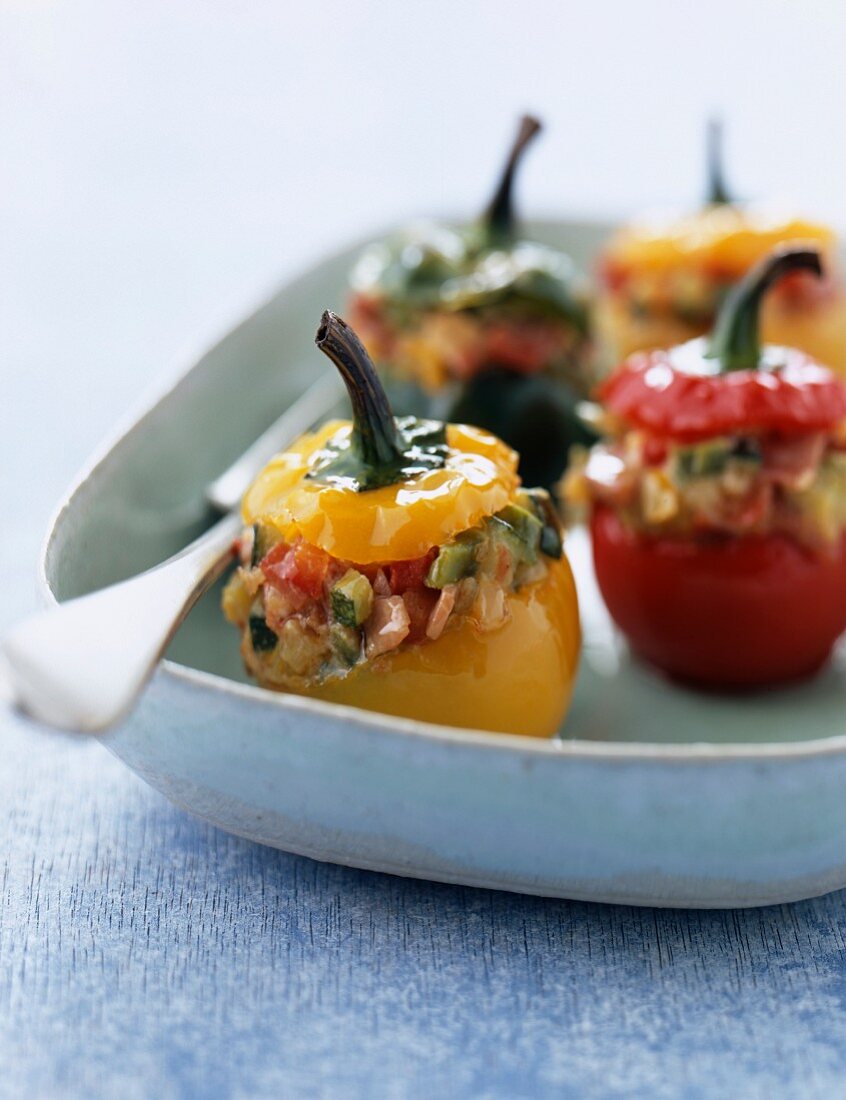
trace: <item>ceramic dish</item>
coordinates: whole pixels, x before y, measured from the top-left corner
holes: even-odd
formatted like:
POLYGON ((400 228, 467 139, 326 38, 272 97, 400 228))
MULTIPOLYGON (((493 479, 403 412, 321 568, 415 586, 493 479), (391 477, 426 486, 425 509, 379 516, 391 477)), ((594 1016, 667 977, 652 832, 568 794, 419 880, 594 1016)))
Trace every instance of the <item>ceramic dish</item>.
MULTIPOLYGON (((846 665, 843 652, 819 678, 801 687, 743 699, 698 695, 671 685, 632 660, 612 630, 594 586, 585 539, 577 534, 568 543, 580 590, 585 644, 575 703, 559 739, 543 741, 430 726, 264 691, 244 681, 234 636, 221 617, 214 591, 189 615, 136 712, 102 743, 169 799, 232 833, 323 860, 444 881, 571 898, 670 906, 741 906, 800 899, 846 885, 846 742, 842 722, 846 665)), ((312 345, 315 321, 325 306, 341 307, 355 245, 294 280, 202 357, 109 444, 77 481, 55 518, 43 559, 43 578, 51 597, 65 599, 132 574, 174 552, 209 522, 202 489, 324 369, 312 345)), ((531 227, 538 238, 565 248, 585 267, 610 226, 550 221, 531 227)))

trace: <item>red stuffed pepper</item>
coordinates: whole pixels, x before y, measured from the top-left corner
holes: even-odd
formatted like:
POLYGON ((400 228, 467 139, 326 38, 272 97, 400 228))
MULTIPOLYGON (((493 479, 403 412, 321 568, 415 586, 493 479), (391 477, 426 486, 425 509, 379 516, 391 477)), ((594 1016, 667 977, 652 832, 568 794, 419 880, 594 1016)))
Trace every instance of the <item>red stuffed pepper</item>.
POLYGON ((759 343, 758 323, 761 301, 770 285, 801 270, 822 275, 819 252, 809 249, 782 249, 763 261, 733 291, 721 309, 712 335, 663 351, 636 354, 624 362, 600 387, 601 424, 608 439, 584 454, 566 479, 565 492, 569 501, 589 505, 594 560, 599 586, 610 612, 636 652, 671 675, 705 686, 730 689, 758 688, 808 676, 825 663, 846 622, 846 384, 829 369, 798 350, 759 343))

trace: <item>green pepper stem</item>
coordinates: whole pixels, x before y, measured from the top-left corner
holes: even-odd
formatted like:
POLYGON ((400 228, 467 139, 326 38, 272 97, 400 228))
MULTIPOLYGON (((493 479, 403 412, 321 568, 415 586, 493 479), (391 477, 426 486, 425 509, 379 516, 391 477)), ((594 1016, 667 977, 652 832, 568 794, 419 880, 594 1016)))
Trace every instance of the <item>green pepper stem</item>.
POLYGON ((720 118, 715 117, 709 120, 707 126, 706 149, 707 189, 706 202, 710 205, 727 205, 733 201, 725 183, 723 159, 723 124, 720 118))
POLYGON ((521 116, 517 134, 505 163, 499 182, 492 199, 482 216, 482 222, 490 239, 498 241, 507 241, 513 238, 515 227, 515 218, 513 204, 513 183, 516 170, 522 159, 525 150, 535 136, 542 129, 540 121, 529 115, 521 116))
POLYGON ((776 250, 762 260, 733 288, 720 309, 709 344, 708 357, 718 359, 720 373, 741 370, 754 370, 759 367, 761 351, 759 328, 760 307, 764 294, 777 282, 788 274, 799 271, 807 271, 821 278, 823 271, 819 250, 808 248, 785 247, 776 250))
POLYGON ((399 463, 403 458, 395 420, 386 395, 369 355, 353 330, 335 313, 325 310, 315 340, 317 347, 333 361, 345 382, 352 407, 353 421, 352 442, 363 463, 373 469, 399 463))

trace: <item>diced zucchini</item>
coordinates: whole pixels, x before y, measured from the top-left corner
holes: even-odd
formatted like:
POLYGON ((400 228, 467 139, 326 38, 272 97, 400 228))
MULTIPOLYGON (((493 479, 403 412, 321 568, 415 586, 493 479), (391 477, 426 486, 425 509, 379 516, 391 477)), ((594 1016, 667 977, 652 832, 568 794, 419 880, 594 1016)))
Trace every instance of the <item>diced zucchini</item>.
POLYGON ((730 463, 737 468, 742 465, 757 468, 762 463, 761 454, 757 443, 750 439, 733 440, 721 438, 694 445, 676 448, 673 461, 673 475, 677 481, 682 482, 698 478, 715 477, 724 474, 730 463))
POLYGON ((741 438, 734 443, 731 452, 731 457, 733 461, 743 462, 760 467, 763 461, 760 445, 756 440, 747 438, 741 438))
POLYGON ((846 452, 838 451, 829 451, 825 457, 823 468, 827 472, 832 472, 839 476, 846 474, 846 452))
POLYGON ((546 556, 557 560, 561 558, 563 553, 563 542, 560 528, 556 525, 545 524, 542 529, 539 549, 546 556))
POLYGON ((521 506, 511 503, 491 518, 495 534, 499 537, 505 536, 509 544, 513 544, 512 550, 517 561, 535 562, 540 545, 543 523, 536 515, 521 506))
POLYGON ((550 495, 546 490, 537 488, 523 491, 520 496, 527 501, 533 512, 543 524, 539 546, 540 551, 547 556, 556 559, 560 559, 563 553, 563 543, 560 522, 550 495))
POLYGON ((369 617, 373 603, 373 592, 371 584, 363 574, 351 567, 330 590, 330 603, 334 620, 343 626, 351 628, 357 627, 369 617))
POLYGON ((358 629, 346 626, 339 622, 333 622, 330 627, 330 642, 340 661, 348 667, 351 667, 357 663, 361 654, 361 633, 358 629))
POLYGON ((485 522, 489 533, 489 542, 484 555, 483 572, 491 573, 496 571, 496 554, 498 545, 505 546, 515 566, 524 560, 525 545, 511 526, 496 516, 492 516, 485 522), (493 552, 494 557, 490 558, 493 552))
POLYGON ((248 622, 252 647, 254 651, 259 652, 269 651, 275 648, 278 641, 278 635, 268 627, 265 617, 261 614, 251 613, 248 622))
POLYGON ((251 567, 257 567, 272 547, 279 539, 278 532, 269 525, 256 522, 253 526, 253 543, 251 555, 251 567))
POLYGON ((677 447, 674 453, 673 471, 676 479, 681 482, 701 477, 717 476, 723 472, 732 452, 731 442, 726 439, 718 439, 691 446, 677 447))
POLYGON ((636 298, 632 297, 629 302, 629 310, 632 317, 637 320, 646 320, 650 315, 650 310, 649 303, 644 299, 636 298))
POLYGON ((481 539, 481 534, 477 531, 469 531, 461 534, 452 541, 441 547, 429 570, 425 580, 425 585, 430 588, 441 589, 448 585, 457 583, 464 578, 475 574, 477 566, 477 552, 481 539))

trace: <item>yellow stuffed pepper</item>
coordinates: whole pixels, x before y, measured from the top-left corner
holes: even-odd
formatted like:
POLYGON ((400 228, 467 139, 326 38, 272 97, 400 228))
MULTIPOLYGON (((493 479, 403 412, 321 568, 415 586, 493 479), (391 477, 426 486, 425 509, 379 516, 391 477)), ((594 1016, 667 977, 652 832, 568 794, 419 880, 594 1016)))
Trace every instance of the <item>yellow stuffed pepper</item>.
POLYGON ((762 337, 768 343, 799 348, 842 373, 846 372, 846 295, 838 265, 836 235, 830 227, 763 206, 742 205, 732 200, 723 181, 719 127, 713 122, 709 130, 709 182, 707 202, 699 211, 683 216, 646 218, 625 227, 612 237, 600 256, 595 324, 601 359, 606 366, 614 365, 635 351, 672 347, 709 332, 727 291, 777 246, 799 241, 820 251, 827 275, 821 281, 801 272, 783 282, 768 298, 762 313, 762 337))
POLYGON ((353 331, 336 315, 326 312, 315 343, 336 364, 346 383, 353 411, 352 421, 331 421, 271 461, 248 491, 242 508, 246 527, 240 542, 241 563, 224 592, 224 613, 242 630, 242 652, 248 670, 264 686, 329 701, 449 725, 541 736, 555 733, 569 705, 578 659, 580 636, 576 594, 558 523, 546 492, 521 488, 516 453, 495 437, 475 428, 407 417, 395 420, 369 357, 353 331))

